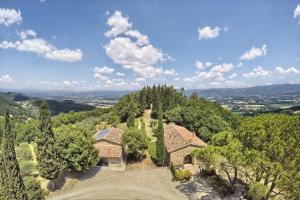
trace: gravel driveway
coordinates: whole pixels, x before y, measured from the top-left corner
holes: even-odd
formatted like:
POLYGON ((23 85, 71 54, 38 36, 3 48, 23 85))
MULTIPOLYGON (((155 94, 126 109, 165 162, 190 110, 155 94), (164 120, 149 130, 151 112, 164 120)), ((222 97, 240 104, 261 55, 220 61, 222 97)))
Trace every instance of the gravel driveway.
POLYGON ((188 198, 176 188, 177 183, 171 181, 171 175, 169 169, 165 168, 160 168, 145 170, 108 171, 99 171, 95 168, 81 175, 78 180, 68 180, 62 189, 55 192, 50 193, 47 199, 50 200, 119 200, 171 200, 184 200, 188 198))

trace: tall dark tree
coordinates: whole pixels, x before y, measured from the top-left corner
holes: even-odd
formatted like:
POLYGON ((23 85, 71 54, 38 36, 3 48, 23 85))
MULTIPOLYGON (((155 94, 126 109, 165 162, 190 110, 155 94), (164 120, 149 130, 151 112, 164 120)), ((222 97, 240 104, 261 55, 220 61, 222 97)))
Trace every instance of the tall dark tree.
POLYGON ((38 153, 37 151, 38 168, 40 175, 44 178, 51 180, 55 179, 58 175, 61 167, 58 154, 57 153, 55 146, 55 141, 53 132, 51 126, 51 117, 50 113, 48 109, 48 105, 46 101, 43 101, 40 107, 40 111, 39 122, 40 120, 39 128, 40 132, 37 138, 37 145, 38 153))
POLYGON ((159 107, 161 104, 160 105, 159 91, 159 87, 157 87, 154 85, 152 89, 153 96, 152 101, 152 117, 156 118, 158 117, 159 107))
POLYGON ((16 156, 14 144, 14 138, 12 134, 11 126, 9 116, 9 112, 7 109, 5 119, 5 125, 3 133, 1 153, 1 166, 0 170, 1 174, 1 187, 2 187, 1 191, 1 195, 5 195, 6 196, 2 199, 13 200, 26 200, 28 199, 22 177, 21 177, 19 165, 16 156))
POLYGON ((164 136, 163 121, 162 110, 160 105, 159 107, 158 118, 158 126, 156 130, 157 141, 156 144, 157 163, 157 165, 162 166, 164 165, 165 154, 164 143, 164 136))

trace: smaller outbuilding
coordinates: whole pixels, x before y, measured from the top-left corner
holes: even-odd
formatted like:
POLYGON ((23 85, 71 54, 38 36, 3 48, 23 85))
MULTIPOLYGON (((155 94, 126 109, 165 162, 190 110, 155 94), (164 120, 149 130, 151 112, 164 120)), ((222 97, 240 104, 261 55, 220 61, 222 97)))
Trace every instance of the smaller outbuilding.
POLYGON ((98 166, 114 166, 119 167, 117 166, 122 166, 123 162, 123 158, 124 154, 122 142, 122 132, 120 129, 116 128, 106 128, 108 129, 101 130, 97 133, 95 134, 95 138, 96 142, 94 145, 98 152, 99 157, 99 161, 98 166))
POLYGON ((170 165, 172 162, 174 166, 182 166, 185 164, 196 164, 192 155, 192 152, 196 149, 206 147, 207 145, 206 143, 196 136, 196 134, 190 131, 184 127, 176 125, 172 123, 169 124, 164 126, 164 142, 166 153, 165 159, 166 157, 165 163, 169 165, 170 165))

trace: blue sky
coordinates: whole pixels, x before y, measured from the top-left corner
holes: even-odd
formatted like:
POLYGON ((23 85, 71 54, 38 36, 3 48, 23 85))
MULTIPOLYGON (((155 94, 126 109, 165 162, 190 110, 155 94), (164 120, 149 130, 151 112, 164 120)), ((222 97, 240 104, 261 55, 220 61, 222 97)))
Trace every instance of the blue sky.
POLYGON ((243 1, 231 0, 224 3, 220 1, 137 1, 96 1, 46 0, 30 0, 26 1, 0 0, 0 88, 13 89, 86 90, 111 90, 136 89, 148 84, 171 84, 177 87, 197 88, 244 87, 259 85, 289 83, 300 83, 300 0, 283 0, 273 1, 263 0, 243 1))

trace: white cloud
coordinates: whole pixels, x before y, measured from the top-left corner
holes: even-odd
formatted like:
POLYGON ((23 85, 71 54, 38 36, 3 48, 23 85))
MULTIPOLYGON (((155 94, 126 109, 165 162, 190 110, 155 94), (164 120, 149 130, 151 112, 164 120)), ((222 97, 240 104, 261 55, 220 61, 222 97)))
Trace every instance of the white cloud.
POLYGON ((178 77, 174 78, 174 81, 179 81, 180 79, 181 78, 178 77))
POLYGON ((183 80, 185 81, 192 82, 194 81, 210 79, 222 80, 226 79, 224 77, 224 73, 230 72, 234 67, 232 63, 224 63, 222 64, 216 65, 213 67, 208 71, 200 71, 196 72, 196 75, 192 77, 188 77, 183 80))
POLYGON ((104 81, 108 80, 108 77, 100 74, 99 73, 95 73, 94 76, 96 78, 101 81, 104 81))
POLYGON ((82 60, 83 52, 79 49, 71 50, 67 48, 65 49, 58 49, 54 46, 46 41, 46 40, 39 38, 35 38, 31 39, 27 39, 19 41, 14 42, 10 42, 4 41, 0 44, 0 49, 6 49, 11 48, 15 49, 19 51, 36 53, 37 54, 45 58, 49 59, 62 61, 69 62, 74 62, 82 60))
POLYGON ((94 70, 95 73, 106 74, 110 74, 114 72, 114 69, 106 66, 102 66, 104 67, 95 67, 94 70))
POLYGON ((22 18, 20 10, 11 9, 1 8, 0 9, 0 25, 3 24, 6 26, 8 26, 15 23, 20 23, 22 20, 22 18))
POLYGON ((125 31, 125 35, 132 37, 137 39, 136 43, 140 46, 147 45, 150 43, 147 35, 144 35, 139 32, 140 31, 134 30, 130 30, 126 32, 125 31))
POLYGON ((166 75, 176 76, 179 74, 174 70, 176 69, 171 68, 173 69, 168 69, 164 71, 165 76, 166 75))
POLYGON ((26 39, 28 36, 35 37, 36 37, 37 34, 35 34, 37 33, 32 30, 24 30, 26 31, 21 31, 19 34, 22 40, 26 39))
POLYGON ((206 27, 200 28, 198 30, 199 35, 198 38, 199 40, 204 39, 211 39, 215 38, 219 36, 219 32, 223 29, 217 26, 215 28, 208 26, 204 26, 206 27))
POLYGON ((250 72, 248 73, 244 73, 243 76, 247 78, 262 78, 270 75, 272 73, 269 71, 262 68, 264 67, 259 66, 255 68, 250 72))
POLYGON ((125 74, 120 72, 117 72, 116 75, 119 76, 125 76, 125 74))
POLYGON ((200 61, 196 60, 195 65, 197 68, 201 70, 205 68, 205 65, 200 61))
POLYGON ((244 63, 240 62, 235 66, 238 67, 242 67, 244 65, 242 64, 244 63))
POLYGON ((82 52, 80 49, 76 49, 72 50, 68 49, 63 49, 59 50, 55 50, 48 52, 44 55, 44 57, 49 59, 62 61, 69 62, 76 62, 82 60, 83 53, 82 52))
POLYGON ((111 28, 111 30, 107 31, 105 34, 105 36, 110 37, 115 37, 122 33, 126 32, 126 31, 132 27, 132 24, 128 22, 128 17, 124 17, 122 16, 122 12, 117 10, 112 16, 108 18, 107 23, 111 28))
POLYGON ((210 67, 214 64, 211 62, 206 62, 205 65, 206 67, 210 67))
POLYGON ((145 82, 147 80, 144 78, 136 78, 135 81, 138 82, 145 82))
POLYGON ((236 73, 232 73, 230 76, 228 76, 229 79, 233 79, 237 77, 237 74, 236 73))
POLYGON ((0 76, 0 82, 1 84, 5 83, 9 83, 13 82, 13 81, 12 77, 6 74, 7 75, 4 75, 0 76))
POLYGON ((240 58, 240 60, 252 60, 258 57, 265 56, 267 55, 267 47, 264 43, 263 46, 260 48, 252 47, 250 50, 245 52, 240 58))
POLYGON ((295 18, 300 17, 300 4, 298 4, 294 11, 294 13, 293 17, 295 18))
POLYGON ((163 70, 154 66, 164 60, 164 55, 160 50, 155 48, 150 44, 145 46, 141 47, 132 42, 129 38, 123 37, 118 37, 113 39, 104 47, 107 55, 114 61, 114 63, 120 64, 126 69, 131 69, 135 72, 143 76, 143 77, 147 77, 151 78, 155 76, 163 74, 163 70))
POLYGON ((279 74, 280 75, 285 76, 283 75, 298 74, 300 73, 300 70, 299 70, 294 67, 292 67, 285 69, 281 67, 276 67, 275 72, 279 74))

